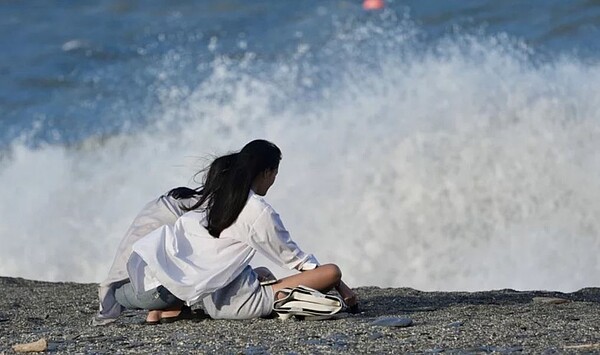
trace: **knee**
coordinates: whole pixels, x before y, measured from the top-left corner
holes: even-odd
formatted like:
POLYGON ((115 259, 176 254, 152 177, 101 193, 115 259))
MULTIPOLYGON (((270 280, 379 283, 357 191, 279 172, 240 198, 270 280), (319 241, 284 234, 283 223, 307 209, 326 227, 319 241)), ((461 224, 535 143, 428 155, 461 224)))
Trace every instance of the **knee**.
POLYGON ((325 264, 318 267, 325 269, 322 271, 327 274, 328 278, 336 285, 341 281, 342 275, 341 269, 335 264, 325 264))

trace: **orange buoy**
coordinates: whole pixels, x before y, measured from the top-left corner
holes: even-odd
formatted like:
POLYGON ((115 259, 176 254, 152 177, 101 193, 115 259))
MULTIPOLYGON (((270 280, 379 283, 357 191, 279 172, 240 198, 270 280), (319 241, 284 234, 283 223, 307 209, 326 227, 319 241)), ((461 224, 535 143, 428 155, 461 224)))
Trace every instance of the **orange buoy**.
POLYGON ((379 10, 384 8, 384 1, 382 0, 364 0, 362 5, 364 10, 379 10))

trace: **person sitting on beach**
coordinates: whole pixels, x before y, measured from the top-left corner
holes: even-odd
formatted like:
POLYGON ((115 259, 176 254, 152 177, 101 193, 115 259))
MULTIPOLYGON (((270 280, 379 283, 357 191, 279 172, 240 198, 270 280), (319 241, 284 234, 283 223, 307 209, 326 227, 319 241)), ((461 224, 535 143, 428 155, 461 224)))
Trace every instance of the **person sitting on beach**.
POLYGON ((106 279, 99 284, 99 311, 92 320, 93 325, 103 325, 115 321, 125 308, 116 300, 115 290, 129 281, 126 265, 132 251, 132 247, 135 242, 154 230, 164 225, 174 225, 177 219, 186 212, 188 208, 196 204, 199 200, 200 192, 186 187, 179 187, 171 190, 167 193, 147 203, 135 218, 119 244, 115 258, 106 279))
MULTIPOLYGON (((202 191, 198 189, 193 189, 186 187, 177 187, 147 203, 134 219, 121 241, 107 278, 99 284, 99 311, 92 320, 92 325, 103 325, 113 322, 118 318, 125 308, 122 303, 134 308, 124 300, 123 288, 118 291, 121 303, 117 302, 115 290, 129 282, 129 278, 126 266, 132 251, 133 244, 146 235, 164 225, 173 226, 177 219, 198 202, 202 191)), ((181 318, 180 313, 181 308, 190 316, 189 308, 182 308, 183 301, 170 299, 176 304, 171 305, 167 298, 171 297, 168 293, 164 296, 148 293, 146 296, 157 300, 155 305, 143 304, 152 309, 171 306, 172 310, 164 310, 164 317, 163 322, 173 319, 181 318), (168 318, 169 313, 177 318, 168 318)), ((160 320, 160 312, 151 312, 146 320, 146 324, 157 324, 160 320)), ((227 167, 218 165, 224 160, 218 160, 213 163, 213 172, 217 172, 227 167)), ((264 273, 261 269, 257 271, 264 273)), ((204 172, 200 171, 197 175, 204 172)))
POLYGON ((153 231, 133 244, 133 249, 127 265, 129 281, 116 289, 116 300, 125 307, 149 309, 147 321, 154 321, 164 317, 177 318, 177 312, 186 304, 191 305, 202 300, 205 311, 214 319, 246 319, 271 316, 276 292, 284 288, 302 285, 324 292, 336 288, 348 306, 355 306, 357 299, 355 293, 341 281, 341 272, 338 266, 331 264, 320 265, 315 257, 302 251, 292 239, 275 211, 263 198, 275 181, 282 153, 276 145, 264 140, 254 140, 243 147, 241 151, 216 158, 208 168, 198 201, 194 205, 184 208, 189 210, 172 225, 167 224, 153 231), (269 285, 261 284, 261 280, 272 275, 267 269, 255 270, 248 264, 258 251, 280 266, 302 272, 280 279, 269 285), (157 308, 146 300, 152 296, 173 302, 157 308))

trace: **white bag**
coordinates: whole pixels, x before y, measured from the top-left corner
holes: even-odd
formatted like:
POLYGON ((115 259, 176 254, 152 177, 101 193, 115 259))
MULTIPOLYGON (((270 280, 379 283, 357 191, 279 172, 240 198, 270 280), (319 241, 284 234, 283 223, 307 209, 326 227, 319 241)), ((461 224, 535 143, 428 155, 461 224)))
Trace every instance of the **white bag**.
POLYGON ((308 287, 300 285, 294 288, 285 288, 276 292, 273 308, 280 318, 285 320, 295 316, 298 318, 308 320, 321 320, 333 318, 335 314, 341 311, 344 305, 343 301, 338 297, 331 295, 324 294, 318 291, 308 287), (277 295, 281 293, 286 295, 282 298, 277 300, 277 295))

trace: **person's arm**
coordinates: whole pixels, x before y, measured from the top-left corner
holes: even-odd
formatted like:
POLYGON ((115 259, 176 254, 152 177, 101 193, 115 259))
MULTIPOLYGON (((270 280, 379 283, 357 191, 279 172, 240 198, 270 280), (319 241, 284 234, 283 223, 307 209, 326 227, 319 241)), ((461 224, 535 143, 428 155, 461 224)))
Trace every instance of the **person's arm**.
POLYGON ((272 261, 281 266, 290 269, 295 269, 299 271, 309 270, 313 269, 320 264, 314 255, 303 252, 291 238, 289 233, 283 224, 278 214, 271 207, 266 207, 251 227, 251 232, 248 241, 249 245, 263 254, 272 261))
MULTIPOLYGON (((281 266, 300 271, 312 270, 319 266, 319 263, 313 255, 304 253, 291 238, 289 233, 285 228, 278 214, 271 208, 266 208, 254 224, 252 228, 253 230, 249 239, 249 245, 258 250, 275 263, 281 266)), ((336 289, 348 307, 355 310, 358 302, 357 295, 342 280, 336 289)))

